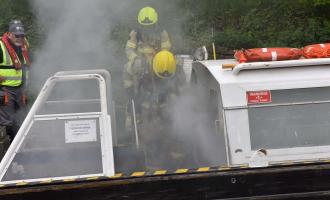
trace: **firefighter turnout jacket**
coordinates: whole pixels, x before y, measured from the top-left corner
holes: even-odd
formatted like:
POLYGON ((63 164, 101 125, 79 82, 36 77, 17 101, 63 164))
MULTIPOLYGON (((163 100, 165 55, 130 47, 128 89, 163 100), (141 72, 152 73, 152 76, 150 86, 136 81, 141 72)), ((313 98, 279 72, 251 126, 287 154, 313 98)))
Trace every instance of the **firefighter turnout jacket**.
POLYGON ((131 38, 127 41, 126 48, 126 53, 128 60, 127 64, 125 65, 124 74, 124 87, 125 89, 133 87, 137 85, 138 77, 140 77, 143 73, 144 68, 146 63, 148 66, 152 66, 152 62, 153 58, 158 51, 163 50, 170 50, 171 46, 171 42, 170 41, 169 36, 166 30, 165 30, 160 33, 153 33, 149 35, 141 32, 141 36, 136 38, 131 38), (145 62, 140 64, 139 62, 145 62), (133 67, 134 64, 134 69, 133 67))

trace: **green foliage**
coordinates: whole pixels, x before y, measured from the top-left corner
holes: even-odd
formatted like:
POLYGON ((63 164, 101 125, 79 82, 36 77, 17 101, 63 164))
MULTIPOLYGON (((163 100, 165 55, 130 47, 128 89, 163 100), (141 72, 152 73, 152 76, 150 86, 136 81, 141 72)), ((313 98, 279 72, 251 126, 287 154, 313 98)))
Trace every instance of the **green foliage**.
POLYGON ((325 6, 330 5, 330 0, 300 0, 300 3, 308 4, 315 7, 321 6, 325 6))
POLYGON ((1 0, 0 13, 0 33, 1 35, 8 30, 8 24, 11 20, 16 19, 18 19, 22 21, 25 27, 26 31, 26 35, 27 35, 31 46, 37 46, 41 44, 38 42, 40 37, 40 31, 38 31, 38 28, 34 22, 34 17, 31 11, 32 10, 30 6, 29 1, 23 0, 1 0))
MULTIPOLYGON (((161 17, 160 21, 172 35, 175 51, 181 53, 191 53, 191 49, 203 45, 210 46, 213 41, 219 47, 224 47, 230 49, 235 49, 261 47, 273 47, 280 46, 301 47, 313 43, 330 42, 330 0, 234 0, 154 0, 152 5, 158 9, 161 17), (178 35, 178 27, 182 28, 178 35)), ((2 0, 0 8, 0 34, 7 30, 7 25, 10 20, 15 19, 20 19, 24 22, 29 40, 33 47, 38 47, 42 41, 42 32, 35 22, 35 20, 29 1, 23 0, 2 0)), ((131 28, 133 20, 120 20, 112 31, 110 40, 116 40, 120 46, 124 46, 131 28)), ((142 0, 136 3, 132 3, 132 7, 140 7, 144 4, 142 0)), ((130 15, 134 18, 135 12, 130 15)))
POLYGON ((186 35, 192 39, 192 46, 200 45, 207 41, 211 42, 215 41, 218 46, 236 49, 258 47, 273 47, 280 46, 301 47, 313 43, 330 42, 329 33, 330 29, 329 25, 330 21, 329 16, 330 4, 330 0, 276 0, 237 0, 233 1, 221 0, 211 0, 197 1, 193 0, 189 2, 182 2, 186 5, 186 9, 190 10, 190 16, 186 30, 186 35), (204 34, 209 32, 212 27, 213 34, 204 34), (198 3, 195 8, 194 3, 198 3))

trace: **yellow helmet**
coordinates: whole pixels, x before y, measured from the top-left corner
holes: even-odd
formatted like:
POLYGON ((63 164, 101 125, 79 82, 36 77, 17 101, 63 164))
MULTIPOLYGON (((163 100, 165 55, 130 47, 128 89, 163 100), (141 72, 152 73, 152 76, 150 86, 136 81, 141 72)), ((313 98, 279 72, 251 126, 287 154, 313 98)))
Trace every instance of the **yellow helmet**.
POLYGON ((170 78, 175 74, 176 70, 176 61, 173 54, 170 52, 166 50, 162 50, 155 55, 153 61, 153 70, 156 75, 160 78, 170 78))
POLYGON ((144 7, 139 11, 138 18, 138 22, 142 25, 151 25, 155 24, 158 20, 158 15, 155 9, 151 7, 144 7))

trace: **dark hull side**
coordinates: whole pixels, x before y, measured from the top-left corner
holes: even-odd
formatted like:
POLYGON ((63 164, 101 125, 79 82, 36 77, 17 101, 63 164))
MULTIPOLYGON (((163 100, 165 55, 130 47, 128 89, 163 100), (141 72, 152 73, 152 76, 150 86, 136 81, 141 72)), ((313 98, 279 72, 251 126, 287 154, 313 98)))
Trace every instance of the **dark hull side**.
POLYGON ((7 187, 0 189, 0 200, 33 200, 40 199, 51 200, 55 199, 62 200, 70 200, 74 199, 85 200, 109 200, 126 199, 142 200, 154 199, 158 200, 165 199, 233 199, 238 200, 253 199, 257 200, 278 199, 330 199, 330 164, 313 164, 289 166, 281 166, 258 169, 237 169, 225 171, 221 171, 217 170, 205 172, 193 172, 189 173, 157 176, 129 177, 125 178, 89 181, 64 183, 28 185, 24 186, 7 187))

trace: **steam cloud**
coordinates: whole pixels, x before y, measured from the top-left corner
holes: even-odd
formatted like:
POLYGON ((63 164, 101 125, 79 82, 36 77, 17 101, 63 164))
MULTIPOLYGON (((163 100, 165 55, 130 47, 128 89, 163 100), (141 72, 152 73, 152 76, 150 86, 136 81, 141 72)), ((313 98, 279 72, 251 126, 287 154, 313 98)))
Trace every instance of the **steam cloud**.
MULTIPOLYGON (((45 41, 40 50, 36 52, 33 67, 32 76, 38 74, 35 79, 40 80, 39 85, 43 83, 44 79, 55 72, 63 70, 103 68, 115 70, 121 69, 126 58, 123 50, 125 44, 110 40, 110 35, 119 23, 133 27, 136 25, 136 16, 139 9, 147 5, 151 5, 157 9, 160 16, 159 20, 162 24, 176 39, 175 43, 180 43, 182 36, 181 29, 182 21, 171 13, 179 13, 176 4, 165 1, 151 0, 147 1, 109 0, 58 0, 54 1, 44 0, 32 0, 38 22, 45 36, 45 41)), ((127 33, 120 37, 123 41, 127 39, 130 27, 127 27, 127 33)))
MULTIPOLYGON (((126 61, 124 50, 124 44, 117 41, 111 41, 110 36, 118 24, 124 23, 133 26, 136 22, 136 14, 141 7, 148 5, 155 7, 159 12, 160 16, 164 16, 163 25, 173 37, 172 38, 175 54, 175 49, 183 49, 177 46, 183 45, 182 26, 185 20, 183 15, 179 15, 180 12, 177 6, 169 1, 147 1, 109 0, 58 0, 54 1, 44 0, 32 0, 38 22, 43 31, 45 38, 43 45, 35 54, 33 66, 31 73, 33 89, 38 90, 47 78, 58 71, 67 70, 94 69, 104 68, 110 70, 113 75, 121 71, 126 61), (177 12, 177 17, 172 15, 177 12)), ((190 137, 189 144, 195 145, 202 156, 207 160, 207 164, 218 164, 217 159, 212 147, 216 146, 212 137, 205 137, 205 132, 209 132, 202 126, 194 127, 195 123, 201 124, 209 120, 204 114, 194 110, 186 111, 193 107, 192 102, 195 97, 190 94, 179 98, 178 104, 173 106, 173 117, 176 122, 175 128, 178 132, 178 136, 184 141, 190 137), (196 121, 189 121, 188 116, 194 116, 196 121)), ((124 41, 128 38, 129 28, 126 35, 122 36, 124 41)), ((116 84, 123 84, 119 80, 116 84)))
POLYGON ((112 43, 109 42, 111 27, 112 29, 117 19, 117 14, 121 12, 124 4, 119 1, 93 0, 94 1, 84 0, 59 0, 55 1, 39 0, 33 0, 33 3, 39 24, 44 31, 45 39, 44 43, 41 49, 35 53, 35 61, 33 67, 32 76, 38 75, 33 80, 41 80, 36 82, 41 85, 45 79, 55 72, 63 70, 95 69, 98 68, 108 68, 115 63, 116 57, 114 56, 112 43))

